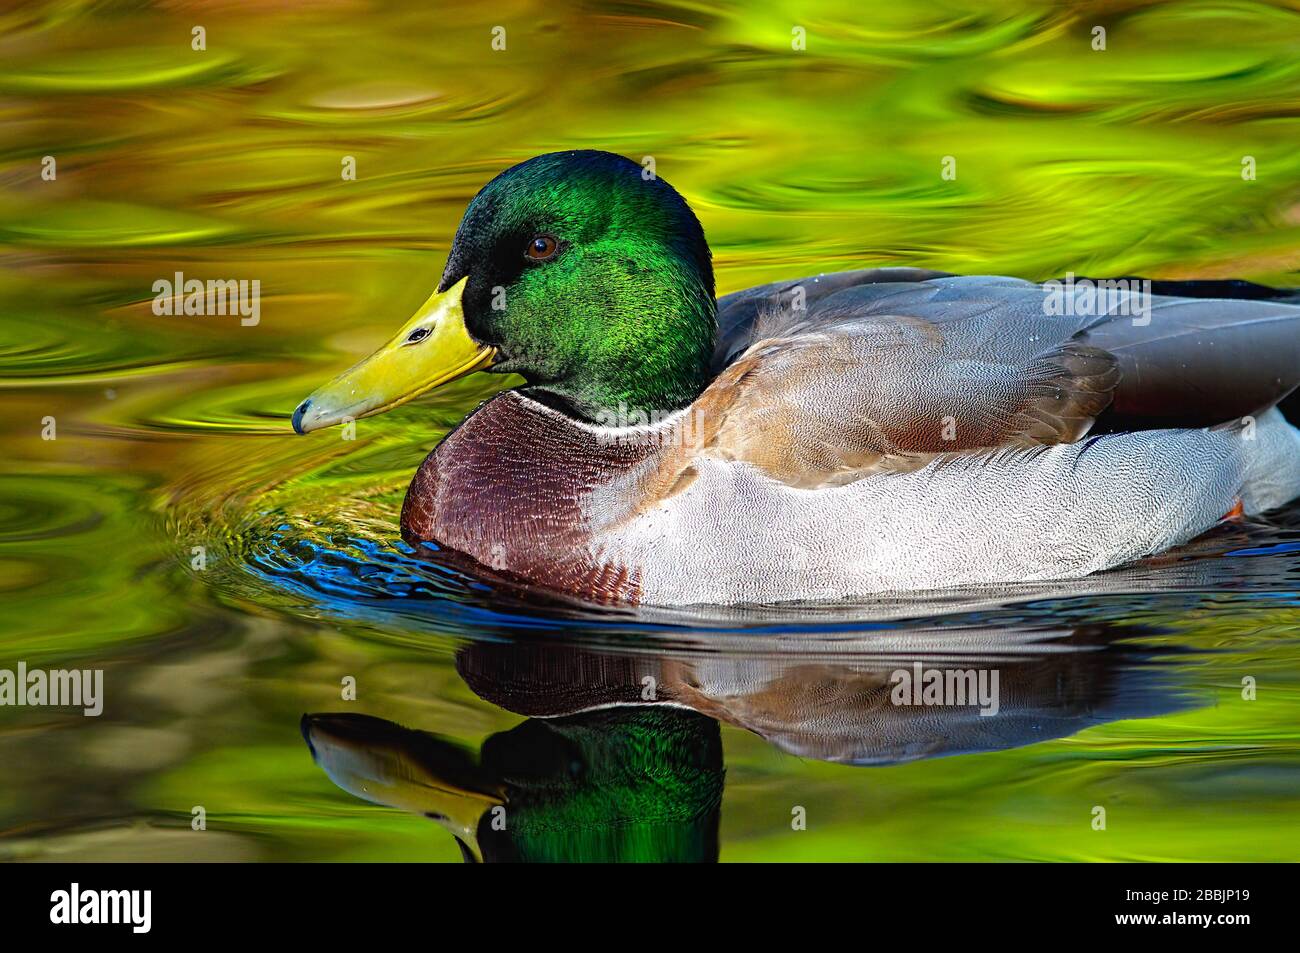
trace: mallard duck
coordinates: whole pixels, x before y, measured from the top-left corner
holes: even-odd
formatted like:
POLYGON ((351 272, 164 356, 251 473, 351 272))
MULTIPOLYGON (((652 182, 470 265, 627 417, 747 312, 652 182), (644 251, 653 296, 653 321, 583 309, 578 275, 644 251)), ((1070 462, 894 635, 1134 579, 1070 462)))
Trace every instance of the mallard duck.
POLYGON ((631 160, 594 150, 541 155, 502 172, 473 197, 455 235, 438 289, 386 346, 304 400, 291 417, 299 434, 384 411, 475 370, 518 374, 525 383, 482 404, 440 443, 415 474, 403 506, 400 529, 408 542, 451 548, 508 577, 591 600, 670 605, 843 599, 871 593, 1079 577, 1181 544, 1233 514, 1263 512, 1300 495, 1300 435, 1274 406, 1300 383, 1300 298, 1240 281, 1112 286, 1105 296, 1083 281, 1066 286, 895 268, 836 273, 766 285, 715 299, 711 255, 700 223, 678 191, 631 160))

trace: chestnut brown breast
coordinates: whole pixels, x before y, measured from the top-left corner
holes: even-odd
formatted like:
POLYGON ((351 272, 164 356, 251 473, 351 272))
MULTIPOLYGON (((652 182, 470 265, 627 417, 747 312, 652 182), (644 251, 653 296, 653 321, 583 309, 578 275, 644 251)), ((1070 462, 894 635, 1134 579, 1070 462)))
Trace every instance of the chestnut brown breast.
POLYGON ((650 448, 601 442, 592 431, 511 390, 488 401, 448 435, 420 466, 407 492, 401 518, 402 535, 412 545, 429 540, 464 554, 492 569, 523 580, 595 601, 638 602, 637 568, 600 561, 590 547, 593 518, 582 506, 585 495, 615 479, 654 452, 650 448))

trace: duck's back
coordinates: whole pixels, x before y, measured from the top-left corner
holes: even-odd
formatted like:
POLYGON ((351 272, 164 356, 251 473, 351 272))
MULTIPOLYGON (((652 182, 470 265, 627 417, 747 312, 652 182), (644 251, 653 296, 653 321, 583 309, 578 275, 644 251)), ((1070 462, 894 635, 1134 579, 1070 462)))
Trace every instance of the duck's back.
MULTIPOLYGON (((1004 370, 1051 358, 1060 348, 1094 349, 1114 360, 1115 386, 1092 431, 1212 426, 1268 409, 1300 385, 1300 292, 1237 281, 1162 281, 1077 279, 1039 284, 1009 277, 951 275, 897 268, 838 273, 765 285, 723 297, 719 302, 719 336, 713 364, 719 373, 763 339, 820 335, 860 337, 865 326, 899 323, 922 329, 933 346, 929 362, 921 368, 900 364, 911 385, 928 369, 939 376, 959 362, 985 366, 991 387, 1004 370)), ((889 391, 896 383, 885 364, 876 387, 889 391)))

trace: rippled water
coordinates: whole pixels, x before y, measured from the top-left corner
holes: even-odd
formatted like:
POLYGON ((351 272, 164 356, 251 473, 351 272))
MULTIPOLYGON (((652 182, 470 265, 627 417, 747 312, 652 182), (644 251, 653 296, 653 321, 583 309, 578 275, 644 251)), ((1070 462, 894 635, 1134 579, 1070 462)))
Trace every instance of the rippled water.
POLYGON ((152 4, 32 3, 0 14, 0 585, 0 666, 103 668, 107 701, 99 719, 55 709, 0 708, 0 858, 461 859, 454 832, 486 859, 576 857, 970 859, 1292 859, 1296 853, 1300 739, 1300 508, 1220 530, 1176 554, 1072 584, 932 594, 807 609, 598 610, 502 586, 446 559, 418 560, 394 535, 405 486, 423 453, 501 382, 481 375, 360 425, 356 441, 289 433, 289 410, 317 384, 378 343, 428 294, 467 198, 500 168, 535 153, 577 145, 650 156, 704 220, 724 292, 778 278, 870 264, 910 264, 971 273, 1201 275, 1300 285, 1297 15, 1266 3, 933 5, 788 4, 554 3, 398 11, 358 0, 294 6, 173 1, 152 4), (1001 713, 888 705, 889 673, 916 662, 999 670, 1001 713), (152 283, 174 274, 261 280, 261 319, 154 316, 152 283), (807 29, 807 50, 790 50, 792 25, 807 29), (207 831, 190 831, 193 807, 207 810, 207 831), (957 180, 939 178, 943 156, 957 159, 957 180), (507 50, 490 48, 495 25, 507 27, 507 50), (343 156, 356 159, 357 181, 340 178, 343 156), (191 49, 193 26, 205 27, 207 50, 191 49), (1106 51, 1090 48, 1097 24, 1107 28, 1106 51))

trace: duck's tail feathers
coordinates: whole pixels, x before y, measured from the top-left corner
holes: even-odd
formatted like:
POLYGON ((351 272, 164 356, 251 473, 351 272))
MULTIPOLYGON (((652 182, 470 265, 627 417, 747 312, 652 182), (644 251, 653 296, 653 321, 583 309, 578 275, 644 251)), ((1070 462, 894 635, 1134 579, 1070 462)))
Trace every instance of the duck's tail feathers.
MULTIPOLYGON (((1300 288, 1277 288, 1239 279, 1223 280, 1217 279, 1166 280, 1150 279, 1150 294, 1158 296, 1194 298, 1275 301, 1285 303, 1300 304, 1300 288)), ((1129 287, 1148 279, 1132 276, 1110 280, 1127 282, 1129 287)), ((1087 280, 1097 283, 1099 279, 1085 279, 1074 277, 1074 282, 1078 283, 1087 280)))

